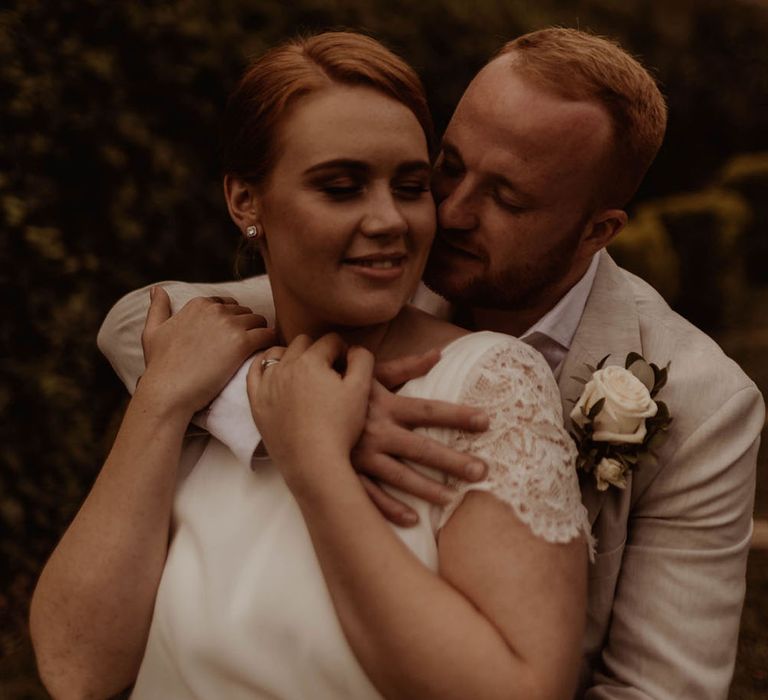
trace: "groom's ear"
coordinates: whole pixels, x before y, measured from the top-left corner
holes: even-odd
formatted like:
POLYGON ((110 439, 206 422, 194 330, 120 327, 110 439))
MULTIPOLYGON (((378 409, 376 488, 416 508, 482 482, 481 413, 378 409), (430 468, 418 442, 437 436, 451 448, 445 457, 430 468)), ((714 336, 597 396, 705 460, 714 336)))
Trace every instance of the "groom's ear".
POLYGON ((234 175, 225 175, 223 184, 224 193, 230 216, 237 227, 244 233, 247 227, 258 222, 260 215, 259 197, 257 191, 256 186, 234 175))
POLYGON ((584 251, 593 254, 606 247, 613 239, 624 227, 628 221, 628 217, 625 211, 620 209, 606 209, 598 212, 592 217, 588 225, 582 240, 582 246, 585 246, 584 251))

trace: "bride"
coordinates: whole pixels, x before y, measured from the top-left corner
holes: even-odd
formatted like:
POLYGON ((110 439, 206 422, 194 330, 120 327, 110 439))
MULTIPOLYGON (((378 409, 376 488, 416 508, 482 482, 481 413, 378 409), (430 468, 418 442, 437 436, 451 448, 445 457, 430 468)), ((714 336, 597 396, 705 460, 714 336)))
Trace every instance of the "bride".
POLYGON ((208 404, 247 357, 264 346, 263 320, 229 298, 198 298, 171 317, 166 291, 154 288, 145 331, 147 367, 93 488, 41 574, 32 604, 31 629, 41 677, 55 698, 107 697, 133 684, 134 698, 569 698, 575 686, 585 614, 588 526, 573 465, 574 449, 562 426, 559 392, 542 357, 517 339, 490 332, 470 334, 406 305, 421 276, 435 226, 435 208, 429 191, 431 123, 421 84, 411 68, 371 38, 351 33, 325 33, 274 48, 250 66, 228 103, 225 127, 225 196, 233 221, 264 258, 275 301, 277 346, 256 355, 248 374, 249 403, 270 457, 249 469, 215 438, 183 440, 191 416, 208 404), (436 343, 443 347, 441 359, 428 374, 403 386, 401 394, 479 405, 490 415, 490 430, 480 434, 430 429, 442 441, 478 456, 488 464, 488 478, 478 483, 450 482, 450 496, 441 507, 414 500, 420 525, 406 530, 388 523, 371 503, 350 462, 350 453, 363 429, 375 362, 422 352, 436 343))

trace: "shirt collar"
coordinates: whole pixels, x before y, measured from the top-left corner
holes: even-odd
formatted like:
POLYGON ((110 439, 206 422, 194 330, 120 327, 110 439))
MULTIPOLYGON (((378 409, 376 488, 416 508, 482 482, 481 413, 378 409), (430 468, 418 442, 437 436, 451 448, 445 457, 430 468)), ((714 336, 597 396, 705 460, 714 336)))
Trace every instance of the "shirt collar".
POLYGON ((599 262, 599 254, 595 253, 587 270, 580 280, 565 294, 555 306, 520 336, 521 340, 525 341, 535 334, 540 334, 554 341, 567 351, 570 347, 584 311, 588 297, 593 285, 599 262))

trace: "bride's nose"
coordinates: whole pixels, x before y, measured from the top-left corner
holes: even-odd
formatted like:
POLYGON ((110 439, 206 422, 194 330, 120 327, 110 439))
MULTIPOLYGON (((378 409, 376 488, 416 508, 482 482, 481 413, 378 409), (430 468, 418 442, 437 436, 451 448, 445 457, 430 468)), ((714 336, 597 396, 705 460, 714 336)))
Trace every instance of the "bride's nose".
POLYGON ((397 236, 404 235, 408 229, 408 223, 401 210, 398 203, 390 189, 381 187, 372 190, 369 195, 366 210, 360 222, 360 230, 364 235, 372 237, 383 236, 397 236))

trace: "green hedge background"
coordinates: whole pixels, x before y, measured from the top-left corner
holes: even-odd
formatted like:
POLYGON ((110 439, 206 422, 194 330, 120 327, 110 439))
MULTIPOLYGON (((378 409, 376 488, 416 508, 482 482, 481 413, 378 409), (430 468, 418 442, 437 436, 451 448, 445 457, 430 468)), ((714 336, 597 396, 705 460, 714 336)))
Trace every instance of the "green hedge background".
MULTIPOLYGON (((204 281, 231 278, 238 237, 223 208, 216 156, 217 124, 225 97, 248 57, 299 31, 347 27, 370 32, 406 57, 424 77, 439 129, 445 125, 465 85, 480 66, 508 38, 546 25, 576 26, 614 37, 654 69, 670 104, 669 136, 632 209, 633 223, 612 250, 621 263, 648 278, 685 315, 718 338, 768 393, 768 147, 768 5, 757 0, 473 0, 298 0, 169 0, 160 3, 117 0, 12 0, 0 10, 0 285, 3 313, 0 322, 0 656, 0 696, 17 699, 46 697, 34 678, 26 631, 27 603, 39 569, 88 489, 110 444, 125 399, 123 389, 95 348, 95 334, 107 310, 123 293, 155 280, 174 278, 204 281)), ((733 698, 756 698, 768 689, 768 561, 758 552, 750 563, 750 590, 733 698)), ((761 475, 756 513, 767 516, 765 479, 761 475)))

